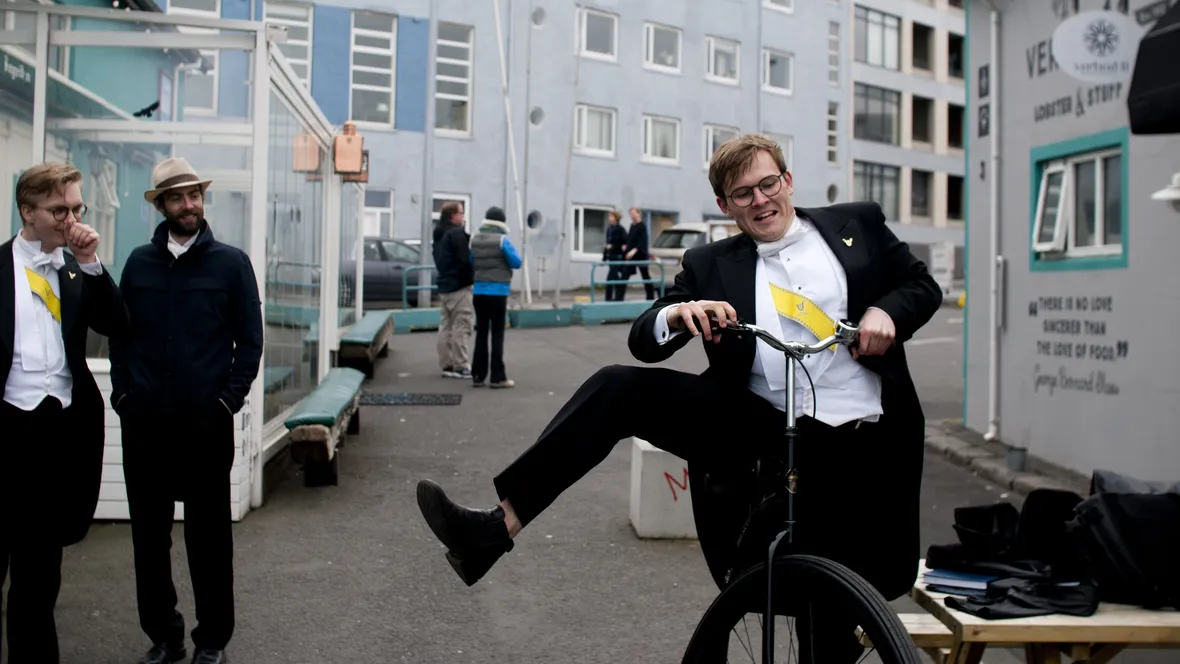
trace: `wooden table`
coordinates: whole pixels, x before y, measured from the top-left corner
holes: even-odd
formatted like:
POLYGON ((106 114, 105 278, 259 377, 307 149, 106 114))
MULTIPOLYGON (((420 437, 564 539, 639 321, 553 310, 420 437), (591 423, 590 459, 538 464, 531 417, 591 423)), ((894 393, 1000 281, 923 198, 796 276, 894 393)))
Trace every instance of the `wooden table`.
POLYGON ((1074 661, 1089 664, 1105 664, 1127 647, 1173 648, 1180 647, 1180 611, 1155 611, 1120 604, 1101 603, 1096 613, 1086 618, 1060 614, 1023 618, 988 620, 949 608, 944 602, 945 594, 927 591, 921 575, 927 570, 923 559, 919 567, 919 575, 911 594, 912 599, 948 627, 954 635, 953 646, 945 664, 979 664, 987 646, 1024 647, 1027 664, 1060 664, 1063 653, 1074 661))

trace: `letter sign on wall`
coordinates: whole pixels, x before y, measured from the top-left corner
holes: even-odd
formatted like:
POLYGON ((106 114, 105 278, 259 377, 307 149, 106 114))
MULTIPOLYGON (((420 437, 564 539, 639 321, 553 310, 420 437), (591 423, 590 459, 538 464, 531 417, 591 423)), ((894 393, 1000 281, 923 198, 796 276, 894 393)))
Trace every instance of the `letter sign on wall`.
POLYGON ((1115 11, 1087 11, 1076 14, 1061 22, 1053 33, 1052 44, 1052 54, 1063 71, 1079 81, 1095 83, 1127 82, 1132 75, 1139 44, 1145 32, 1144 27, 1139 25, 1131 17, 1115 11))

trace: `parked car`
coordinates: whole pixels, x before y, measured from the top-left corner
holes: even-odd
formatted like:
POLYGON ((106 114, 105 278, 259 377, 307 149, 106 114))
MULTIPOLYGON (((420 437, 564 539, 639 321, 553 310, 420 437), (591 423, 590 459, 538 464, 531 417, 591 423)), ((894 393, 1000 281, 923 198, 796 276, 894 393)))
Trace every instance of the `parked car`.
POLYGON ((657 260, 665 265, 665 271, 669 275, 679 272, 681 260, 684 254, 688 249, 708 243, 708 227, 705 223, 685 222, 666 228, 653 242, 649 252, 653 260, 657 260))
MULTIPOLYGON (((403 286, 407 268, 420 266, 420 249, 403 240, 380 237, 364 237, 364 278, 363 298, 366 307, 379 303, 402 302, 403 286)), ((341 261, 341 282, 345 295, 342 299, 350 305, 355 291, 352 285, 355 273, 355 261, 341 261)), ((411 307, 417 306, 419 294, 423 291, 408 290, 405 304, 411 307)), ((420 270, 409 271, 410 287, 417 286, 420 278, 420 270)), ((431 260, 431 285, 437 284, 439 274, 431 260)), ((437 291, 431 290, 431 302, 439 299, 437 291)))

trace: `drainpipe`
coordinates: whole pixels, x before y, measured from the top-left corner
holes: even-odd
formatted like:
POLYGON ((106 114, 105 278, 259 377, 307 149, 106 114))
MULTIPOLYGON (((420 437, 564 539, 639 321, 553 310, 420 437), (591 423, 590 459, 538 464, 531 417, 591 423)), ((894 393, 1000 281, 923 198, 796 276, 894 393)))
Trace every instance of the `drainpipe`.
POLYGON ((990 104, 989 133, 991 156, 989 186, 990 202, 990 264, 988 379, 988 426, 984 440, 993 441, 999 439, 999 401, 1001 312, 1000 277, 1004 267, 1004 259, 1000 252, 1000 199, 999 195, 1001 150, 1000 146, 1001 114, 1000 96, 1001 92, 999 65, 1000 13, 990 0, 990 73, 989 90, 991 98, 990 104))

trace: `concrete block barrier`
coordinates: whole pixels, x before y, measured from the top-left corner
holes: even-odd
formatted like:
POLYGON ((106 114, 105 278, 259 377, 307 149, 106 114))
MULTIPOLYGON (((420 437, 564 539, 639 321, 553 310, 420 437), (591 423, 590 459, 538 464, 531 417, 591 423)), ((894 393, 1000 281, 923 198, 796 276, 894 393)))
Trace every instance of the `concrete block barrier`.
POLYGON ((697 539, 689 487, 687 465, 683 459, 656 447, 641 439, 632 437, 631 442, 632 454, 630 496, 630 519, 637 536, 644 539, 697 539))

